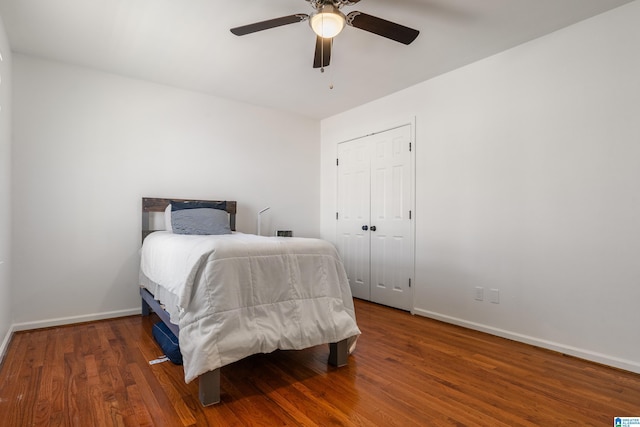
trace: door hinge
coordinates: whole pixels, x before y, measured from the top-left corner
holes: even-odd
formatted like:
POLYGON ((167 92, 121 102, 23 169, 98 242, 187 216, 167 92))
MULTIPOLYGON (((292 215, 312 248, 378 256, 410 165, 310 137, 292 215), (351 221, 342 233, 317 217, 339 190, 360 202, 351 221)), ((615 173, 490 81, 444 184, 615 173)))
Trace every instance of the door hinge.
POLYGON ((336 220, 338 220, 339 215, 337 211, 336 214, 336 220))
POLYGON ((409 218, 411 221, 412 217, 412 212, 410 209, 409 214, 409 218))
POLYGON ((339 166, 339 160, 337 157, 336 162, 336 166, 339 166))
POLYGON ((409 142, 409 150, 411 153, 412 149, 412 144, 413 143, 409 142))
POLYGON ((409 287, 410 289, 412 285, 411 281, 411 278, 409 278, 409 287))

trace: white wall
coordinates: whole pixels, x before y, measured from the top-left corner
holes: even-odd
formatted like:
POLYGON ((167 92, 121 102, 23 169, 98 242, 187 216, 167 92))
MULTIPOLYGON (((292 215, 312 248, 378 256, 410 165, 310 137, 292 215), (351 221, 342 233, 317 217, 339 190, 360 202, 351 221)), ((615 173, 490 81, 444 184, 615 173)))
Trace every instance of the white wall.
POLYGON ((340 115, 322 121, 322 197, 321 230, 324 238, 335 239, 335 167, 336 143, 416 118, 416 280, 414 306, 416 313, 483 330, 640 373, 640 192, 640 55, 640 0, 625 6, 340 115), (500 289, 500 304, 474 300, 475 286, 500 289))
POLYGON ((137 281, 141 222, 140 204, 142 196, 227 199, 238 201, 238 230, 244 232, 256 232, 256 211, 268 205, 272 208, 264 215, 263 234, 272 232, 275 226, 292 229, 297 236, 319 236, 319 123, 309 119, 168 87, 14 54, 13 237, 13 287, 14 319, 17 329, 139 312, 137 281))
POLYGON ((11 100, 11 86, 12 82, 11 73, 11 54, 3 23, 0 18, 0 54, 2 58, 0 62, 0 361, 8 343, 12 317, 10 267, 11 229, 11 114, 12 109, 11 100))

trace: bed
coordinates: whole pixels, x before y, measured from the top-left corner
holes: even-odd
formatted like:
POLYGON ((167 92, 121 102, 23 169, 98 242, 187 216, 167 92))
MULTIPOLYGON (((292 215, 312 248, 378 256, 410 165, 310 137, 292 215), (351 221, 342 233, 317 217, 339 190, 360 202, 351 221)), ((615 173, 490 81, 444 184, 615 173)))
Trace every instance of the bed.
POLYGON ((140 289, 143 316, 155 312, 179 338, 186 383, 198 378, 200 402, 207 407, 220 401, 220 368, 253 354, 271 352, 275 350, 296 350, 329 343, 329 364, 336 366, 344 366, 360 332, 356 323, 352 297, 344 268, 333 245, 323 240, 291 237, 266 237, 240 233, 235 230, 236 201, 142 198, 142 244, 140 270, 140 289), (204 231, 191 223, 203 212, 210 219, 215 213, 214 226, 206 225, 204 231), (157 221, 158 215, 165 217, 157 221))

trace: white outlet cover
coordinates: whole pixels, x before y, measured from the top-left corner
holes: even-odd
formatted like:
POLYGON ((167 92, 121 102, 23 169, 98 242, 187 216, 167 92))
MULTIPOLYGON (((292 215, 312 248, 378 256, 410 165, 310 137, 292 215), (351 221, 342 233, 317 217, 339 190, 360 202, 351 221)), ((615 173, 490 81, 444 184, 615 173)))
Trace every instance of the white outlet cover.
POLYGON ((490 300, 492 303, 499 304, 500 302, 500 300, 499 289, 491 289, 490 292, 490 300))

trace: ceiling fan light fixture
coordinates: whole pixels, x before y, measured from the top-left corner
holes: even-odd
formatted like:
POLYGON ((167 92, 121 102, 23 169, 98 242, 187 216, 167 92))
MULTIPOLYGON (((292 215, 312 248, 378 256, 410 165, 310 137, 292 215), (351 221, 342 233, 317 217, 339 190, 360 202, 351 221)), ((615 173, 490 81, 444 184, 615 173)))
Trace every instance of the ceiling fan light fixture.
POLYGON ((319 36, 325 38, 332 38, 339 34, 345 26, 346 20, 345 16, 336 8, 332 5, 325 5, 316 12, 312 14, 309 20, 310 25, 315 33, 319 36))

